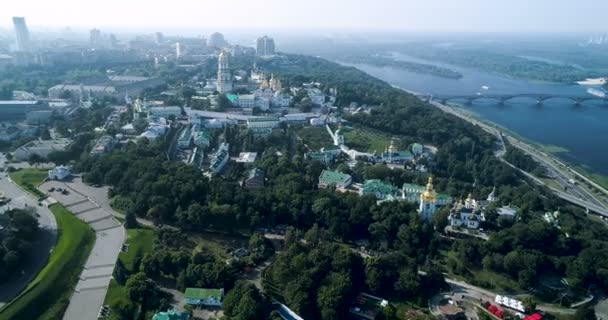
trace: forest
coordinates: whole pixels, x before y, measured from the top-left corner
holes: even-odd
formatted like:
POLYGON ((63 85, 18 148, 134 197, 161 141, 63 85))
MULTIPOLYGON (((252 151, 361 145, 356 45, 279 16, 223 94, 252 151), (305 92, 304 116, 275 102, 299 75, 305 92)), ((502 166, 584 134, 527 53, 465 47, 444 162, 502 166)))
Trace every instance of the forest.
POLYGON ((37 234, 39 227, 33 211, 22 209, 13 209, 0 214, 0 283, 4 282, 27 262, 28 254, 31 250, 37 234))

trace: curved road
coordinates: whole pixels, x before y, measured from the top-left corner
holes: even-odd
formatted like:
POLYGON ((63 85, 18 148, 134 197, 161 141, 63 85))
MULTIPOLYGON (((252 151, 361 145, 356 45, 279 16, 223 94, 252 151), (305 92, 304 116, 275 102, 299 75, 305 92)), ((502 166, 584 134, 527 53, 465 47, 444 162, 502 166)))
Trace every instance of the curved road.
MULTIPOLYGON (((55 218, 48 208, 43 206, 38 206, 38 202, 36 198, 16 185, 3 171, 0 175, 0 191, 13 200, 9 204, 11 208, 35 207, 41 232, 34 243, 30 257, 30 262, 22 271, 22 275, 14 277, 4 284, 0 285, 0 307, 7 303, 24 289, 45 265, 51 252, 55 245, 57 238, 57 226, 55 218)), ((0 154, 0 166, 6 167, 4 164, 6 160, 4 154, 0 154)))

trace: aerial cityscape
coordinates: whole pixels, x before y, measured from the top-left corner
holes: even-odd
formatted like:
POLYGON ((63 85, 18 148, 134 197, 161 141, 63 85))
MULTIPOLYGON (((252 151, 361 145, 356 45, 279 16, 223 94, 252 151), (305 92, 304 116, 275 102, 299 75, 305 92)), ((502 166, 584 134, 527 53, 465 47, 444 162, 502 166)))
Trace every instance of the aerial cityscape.
POLYGON ((212 320, 608 320, 608 31, 608 2, 584 0, 576 5, 565 1, 463 1, 353 0, 254 3, 238 0, 219 2, 180 0, 169 3, 107 0, 104 4, 62 0, 36 3, 28 0, 0 5, 0 320, 62 319, 67 320, 212 320))

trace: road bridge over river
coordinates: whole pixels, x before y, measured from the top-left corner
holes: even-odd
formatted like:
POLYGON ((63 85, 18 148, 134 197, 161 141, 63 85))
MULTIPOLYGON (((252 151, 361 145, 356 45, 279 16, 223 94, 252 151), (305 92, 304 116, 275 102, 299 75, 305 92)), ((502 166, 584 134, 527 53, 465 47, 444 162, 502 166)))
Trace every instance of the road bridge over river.
POLYGON ((429 101, 438 101, 442 104, 446 104, 448 101, 455 100, 465 101, 465 104, 469 105, 478 100, 495 100, 501 105, 510 100, 517 99, 526 99, 533 100, 538 105, 542 105, 545 101, 555 99, 569 100, 573 102, 573 104, 578 106, 588 101, 600 101, 607 105, 608 105, 608 96, 604 97, 589 95, 582 96, 572 95, 547 94, 533 93, 523 93, 521 94, 496 94, 488 95, 484 94, 468 95, 439 95, 435 96, 429 95, 420 95, 419 98, 429 101))

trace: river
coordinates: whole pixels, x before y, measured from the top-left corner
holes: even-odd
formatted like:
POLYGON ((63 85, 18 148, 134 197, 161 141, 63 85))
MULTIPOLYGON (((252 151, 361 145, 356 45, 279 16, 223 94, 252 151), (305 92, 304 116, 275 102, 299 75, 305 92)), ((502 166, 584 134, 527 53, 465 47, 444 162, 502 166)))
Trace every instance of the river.
MULTIPOLYGON (((556 155, 570 162, 581 166, 590 171, 608 176, 608 106, 598 101, 589 101, 580 106, 575 106, 571 100, 553 99, 545 101, 540 107, 531 99, 511 99, 502 106, 493 100, 476 100, 472 105, 464 107, 481 117, 498 124, 514 132, 527 139, 549 146, 559 147, 552 150, 562 149, 556 155)), ((450 79, 429 75, 414 73, 391 67, 378 67, 362 64, 349 64, 393 85, 422 94, 445 95, 475 95, 479 93, 491 95, 533 93, 582 96, 587 95, 588 86, 542 83, 516 79, 493 73, 415 58, 395 53, 397 59, 447 67, 463 74, 462 79, 450 79)), ((457 104, 457 100, 449 104, 457 104)))

